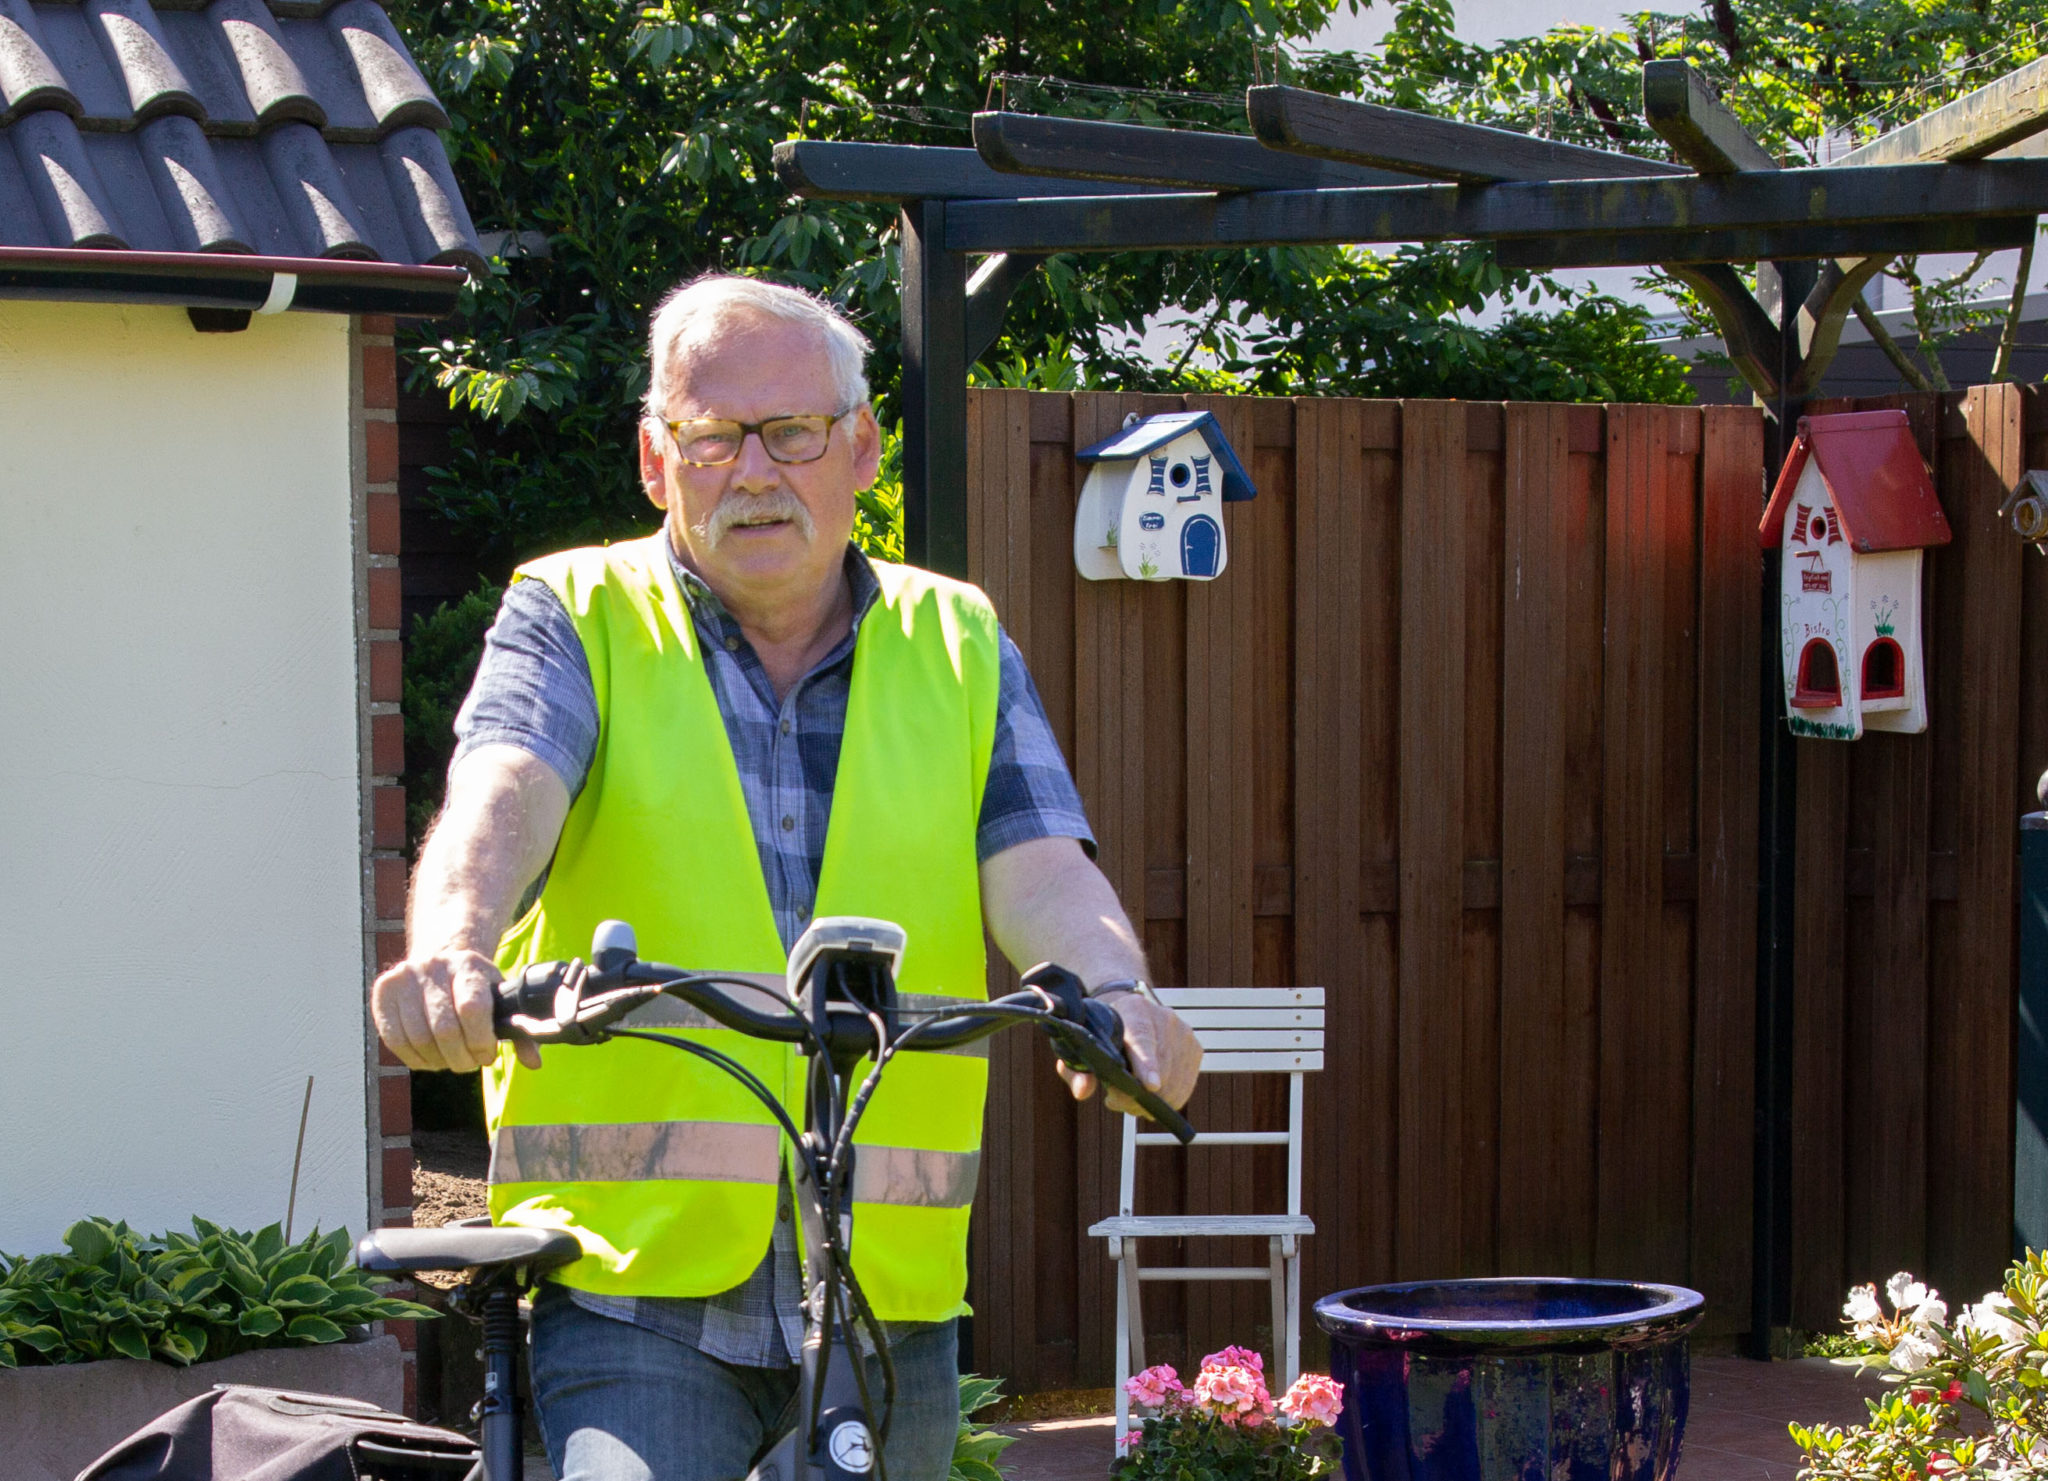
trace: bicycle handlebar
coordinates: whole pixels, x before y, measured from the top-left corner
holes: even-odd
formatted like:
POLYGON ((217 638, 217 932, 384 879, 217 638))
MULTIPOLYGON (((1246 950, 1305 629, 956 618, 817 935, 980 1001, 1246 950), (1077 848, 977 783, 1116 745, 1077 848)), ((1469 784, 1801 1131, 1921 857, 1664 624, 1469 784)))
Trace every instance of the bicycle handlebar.
MULTIPOLYGON (((687 970, 636 959, 630 946, 608 938, 601 928, 591 962, 540 962, 498 985, 493 1027, 501 1039, 523 1035, 537 1042, 585 1045, 606 1041, 613 1025, 661 995, 673 996, 727 1027, 756 1038, 800 1044, 815 1032, 787 997, 749 979, 687 970), (749 1005, 747 995, 773 1000, 772 1011, 749 1005)), ((879 1043, 874 1019, 858 1004, 827 1003, 827 1016, 835 1041, 867 1056, 895 1046, 933 1052, 977 1041, 1019 1022, 1034 1022, 1053 1039, 1059 1058, 1131 1100, 1148 1117, 1185 1144, 1196 1137, 1191 1123, 1133 1075, 1124 1049, 1122 1019, 1110 1005, 1086 997, 1078 977, 1047 962, 1023 975, 1024 990, 987 1003, 914 1019, 890 1044, 879 1043)))

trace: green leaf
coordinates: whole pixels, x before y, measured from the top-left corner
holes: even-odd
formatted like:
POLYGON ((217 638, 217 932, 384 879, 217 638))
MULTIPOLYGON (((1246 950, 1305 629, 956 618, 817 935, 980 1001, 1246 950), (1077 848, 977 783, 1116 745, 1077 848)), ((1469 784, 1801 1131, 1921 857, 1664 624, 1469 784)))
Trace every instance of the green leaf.
POLYGON ((265 1271, 267 1287, 274 1291, 280 1284, 291 1279, 311 1272, 317 1252, 309 1247, 291 1251, 276 1259, 265 1271))
POLYGON ((296 1340, 317 1344, 342 1341, 346 1334, 343 1328, 324 1317, 311 1314, 305 1314, 293 1318, 286 1328, 287 1334, 296 1340))
POLYGON ((237 1330, 243 1334, 260 1338, 272 1336, 284 1327, 284 1318, 275 1308, 263 1304, 246 1308, 237 1319, 237 1330))
POLYGON ((110 1260, 118 1247, 110 1231, 101 1220, 87 1219, 78 1221, 65 1230, 62 1239, 75 1258, 89 1265, 100 1265, 110 1260))
POLYGON ((146 1361, 149 1356, 149 1344, 141 1327, 131 1322, 122 1322, 107 1328, 105 1334, 107 1344, 117 1353, 133 1359, 146 1361))
POLYGON ((179 1302, 190 1304, 201 1302, 218 1290, 225 1283, 221 1273, 203 1264, 193 1264, 171 1278, 168 1288, 170 1295, 179 1302))
POLYGON ((273 1223, 265 1227, 254 1236, 251 1245, 260 1267, 277 1258, 285 1246, 280 1223, 273 1223))
POLYGON ((269 1304, 281 1307, 324 1307, 334 1300, 334 1289, 317 1276, 299 1275, 279 1283, 269 1293, 269 1304))

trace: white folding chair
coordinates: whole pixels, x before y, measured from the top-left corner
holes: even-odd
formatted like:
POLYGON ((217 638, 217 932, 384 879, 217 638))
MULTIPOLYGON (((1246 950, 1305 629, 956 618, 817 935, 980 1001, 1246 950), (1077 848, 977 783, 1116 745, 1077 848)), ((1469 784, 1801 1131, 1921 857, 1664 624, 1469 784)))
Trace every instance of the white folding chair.
POLYGON ((1201 1131, 1189 1151, 1221 1146, 1285 1146, 1287 1150, 1287 1206, 1285 1214, 1144 1216, 1134 1214, 1137 1152, 1142 1147, 1177 1145, 1163 1132, 1139 1132, 1137 1117, 1124 1117, 1118 1214, 1091 1226, 1089 1234, 1108 1238, 1108 1254, 1117 1263, 1116 1380, 1116 1432, 1119 1443, 1131 1428, 1126 1380, 1146 1366, 1140 1291, 1146 1281, 1267 1280, 1271 1283, 1277 1393, 1299 1376, 1299 1240, 1314 1231, 1301 1209, 1304 1073, 1323 1068, 1324 991, 1321 987, 1157 989, 1161 999, 1186 1019, 1204 1049, 1203 1076, 1228 1073, 1286 1073, 1290 1080, 1287 1130, 1201 1131), (1245 1235, 1267 1237, 1271 1256, 1267 1266, 1198 1266, 1143 1268, 1138 1257, 1139 1239, 1245 1235))

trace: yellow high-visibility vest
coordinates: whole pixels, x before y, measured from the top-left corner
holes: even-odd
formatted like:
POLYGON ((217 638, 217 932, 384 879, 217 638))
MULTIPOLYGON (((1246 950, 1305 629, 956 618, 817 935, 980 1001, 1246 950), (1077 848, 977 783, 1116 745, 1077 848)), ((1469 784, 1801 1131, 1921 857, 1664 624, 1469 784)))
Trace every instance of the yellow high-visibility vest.
MULTIPOLYGON (((588 956, 593 927, 608 917, 633 924, 643 957, 698 970, 781 973, 785 962, 733 754, 685 602, 659 536, 561 553, 524 565, 515 579, 541 579, 561 598, 584 645, 602 724, 593 765, 567 819, 540 898, 502 940, 497 965, 511 977, 533 962, 588 956)), ((585 1253, 555 1276, 572 1287, 613 1295, 705 1296, 732 1288, 753 1272, 769 1246, 781 1157, 779 1133, 766 1109, 722 1070, 666 1045, 623 1040, 547 1050, 542 1070, 525 1070, 506 1046, 485 1076, 494 1223, 570 1229, 585 1253)), ((897 987, 916 1006, 987 997, 975 834, 993 743, 1000 665, 996 614, 978 589, 914 568, 875 562, 882 593, 861 620, 815 913, 894 920, 909 937, 897 987)), ((965 1311, 966 1229, 978 1171, 987 1071, 986 1053, 906 1053, 893 1060, 856 1136, 854 1269, 880 1318, 941 1321, 965 1311)), ((638 1019, 715 1047, 752 1069, 800 1123, 804 1076, 798 1050, 722 1029, 664 997, 638 1019)))

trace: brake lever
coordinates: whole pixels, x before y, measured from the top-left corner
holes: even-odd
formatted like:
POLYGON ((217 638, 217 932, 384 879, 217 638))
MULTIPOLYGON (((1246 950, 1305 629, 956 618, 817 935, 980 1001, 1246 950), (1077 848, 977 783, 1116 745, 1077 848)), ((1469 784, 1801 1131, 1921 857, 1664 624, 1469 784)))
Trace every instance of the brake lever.
POLYGON ((1093 1075, 1107 1088, 1127 1097, 1149 1118, 1185 1145, 1195 1140, 1196 1130, 1179 1112, 1137 1078, 1128 1063, 1122 1038, 1122 1018, 1107 1004, 1088 998, 1078 976, 1054 963, 1043 963, 1021 976, 1022 984, 1047 998, 1062 1030, 1053 1034, 1056 1055, 1072 1070, 1093 1075))
POLYGON ((602 981, 607 974, 595 974, 581 959, 562 964, 536 964, 516 982, 500 985, 497 1024, 500 1037, 524 1036, 537 1044, 593 1045, 608 1040, 610 1026, 662 994, 661 984, 633 984, 608 988, 593 994, 586 991, 594 974, 602 981), (549 1012, 537 1012, 545 995, 549 1012))

